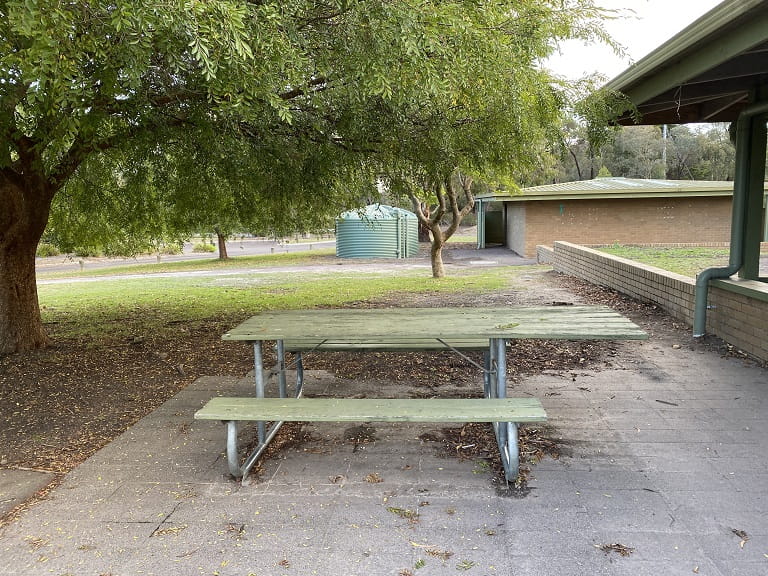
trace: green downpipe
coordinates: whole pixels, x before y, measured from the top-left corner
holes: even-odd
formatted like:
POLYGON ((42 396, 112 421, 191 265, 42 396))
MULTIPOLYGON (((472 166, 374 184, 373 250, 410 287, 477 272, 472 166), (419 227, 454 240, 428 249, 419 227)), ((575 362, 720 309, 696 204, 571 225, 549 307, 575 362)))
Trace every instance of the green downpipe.
POLYGON ((727 267, 716 267, 707 269, 701 272, 696 278, 693 336, 697 338, 704 336, 706 332, 706 319, 709 281, 714 279, 727 278, 738 272, 742 268, 744 261, 744 241, 743 230, 746 219, 746 211, 750 180, 750 168, 752 129, 752 120, 755 116, 768 112, 768 102, 763 102, 749 107, 742 111, 737 120, 736 129, 736 162, 734 178, 734 191, 732 205, 732 213, 731 236, 729 263, 727 267))

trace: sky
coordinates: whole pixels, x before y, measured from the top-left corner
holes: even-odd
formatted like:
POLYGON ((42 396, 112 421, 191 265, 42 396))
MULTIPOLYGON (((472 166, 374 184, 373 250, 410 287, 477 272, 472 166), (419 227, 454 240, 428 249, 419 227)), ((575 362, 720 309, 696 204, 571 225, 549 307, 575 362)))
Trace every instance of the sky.
POLYGON ((722 0, 597 0, 596 4, 604 8, 622 10, 624 17, 606 22, 606 28, 611 36, 625 47, 631 59, 623 59, 613 54, 612 50, 600 45, 585 46, 580 42, 570 42, 561 47, 561 54, 550 59, 544 64, 560 76, 575 79, 598 71, 610 80, 662 44, 704 14, 719 4, 722 0))

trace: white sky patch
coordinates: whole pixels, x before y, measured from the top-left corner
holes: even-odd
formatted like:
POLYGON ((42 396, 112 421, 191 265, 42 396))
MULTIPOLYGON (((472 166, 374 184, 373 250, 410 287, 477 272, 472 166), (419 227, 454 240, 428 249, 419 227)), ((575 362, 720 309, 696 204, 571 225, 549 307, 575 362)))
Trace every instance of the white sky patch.
POLYGON ((599 44, 585 45, 581 42, 571 41, 561 45, 560 53, 547 60, 544 65, 558 75, 571 79, 575 79, 596 73, 602 74, 608 80, 617 76, 633 63, 641 59, 703 15, 719 4, 720 0, 601 0, 596 3, 606 9, 621 10, 622 17, 606 22, 606 28, 611 36, 627 50, 628 58, 620 58, 608 47, 599 44))

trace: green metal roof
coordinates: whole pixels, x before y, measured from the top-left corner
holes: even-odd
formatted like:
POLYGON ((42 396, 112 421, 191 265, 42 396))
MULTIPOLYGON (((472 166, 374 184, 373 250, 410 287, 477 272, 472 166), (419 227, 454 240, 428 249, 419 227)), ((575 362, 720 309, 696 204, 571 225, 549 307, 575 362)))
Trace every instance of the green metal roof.
MULTIPOLYGON (((722 122, 735 120, 742 109, 750 103, 753 91, 768 88, 768 3, 764 0, 726 0, 608 83, 605 88, 625 93, 641 113, 640 123, 656 125, 665 123, 722 122)), ((618 120, 622 124, 630 125, 636 123, 627 115, 618 120)))
POLYGON ((631 198, 725 196, 730 196, 733 192, 733 182, 729 181, 658 180, 650 179, 636 179, 611 177, 554 184, 525 188, 518 193, 502 193, 479 195, 477 200, 512 202, 541 200, 631 198))

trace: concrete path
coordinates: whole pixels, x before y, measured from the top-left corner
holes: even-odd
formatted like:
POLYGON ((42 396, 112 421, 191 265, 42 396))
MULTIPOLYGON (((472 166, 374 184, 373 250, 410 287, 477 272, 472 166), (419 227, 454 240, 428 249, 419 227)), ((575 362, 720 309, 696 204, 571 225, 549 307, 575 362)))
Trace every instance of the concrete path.
MULTIPOLYGON (((260 478, 245 487, 227 478, 223 456, 224 427, 217 423, 193 421, 193 412, 213 395, 249 393, 250 379, 201 378, 69 474, 63 484, 0 533, 0 574, 29 575, 321 575, 400 575, 619 576, 760 576, 768 573, 768 371, 687 342, 687 333, 653 335, 648 342, 621 343, 600 369, 542 374, 513 384, 509 394, 541 397, 551 419, 545 433, 559 443, 563 454, 557 461, 547 457, 532 467, 527 495, 512 498, 493 485, 485 462, 446 457, 428 437, 439 434, 441 426, 371 424, 375 441, 355 444, 345 440, 345 426, 317 424, 307 428, 309 441, 285 449, 265 464, 260 478)), ((322 373, 312 373, 308 393, 350 395, 370 393, 370 384, 335 380, 322 373)), ((409 394, 403 383, 381 382, 375 394, 409 394)))

